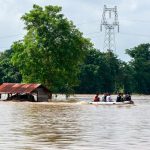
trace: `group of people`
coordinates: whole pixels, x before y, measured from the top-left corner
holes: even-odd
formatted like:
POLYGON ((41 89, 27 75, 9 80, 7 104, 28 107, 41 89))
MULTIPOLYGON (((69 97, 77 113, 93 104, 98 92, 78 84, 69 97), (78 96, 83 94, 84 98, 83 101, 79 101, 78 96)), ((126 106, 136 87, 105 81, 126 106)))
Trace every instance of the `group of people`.
POLYGON ((112 100, 111 95, 108 93, 104 93, 104 94, 100 100, 99 94, 98 92, 94 98, 94 102, 101 102, 99 101, 106 102, 111 102, 112 100))
MULTIPOLYGON (((104 102, 113 102, 112 98, 111 97, 110 93, 104 93, 101 99, 100 100, 99 94, 98 92, 94 98, 94 102, 101 102, 99 101, 104 102)), ((125 94, 125 95, 122 93, 118 93, 116 100, 116 102, 120 102, 129 101, 133 103, 133 101, 131 99, 131 95, 128 93, 125 94)))

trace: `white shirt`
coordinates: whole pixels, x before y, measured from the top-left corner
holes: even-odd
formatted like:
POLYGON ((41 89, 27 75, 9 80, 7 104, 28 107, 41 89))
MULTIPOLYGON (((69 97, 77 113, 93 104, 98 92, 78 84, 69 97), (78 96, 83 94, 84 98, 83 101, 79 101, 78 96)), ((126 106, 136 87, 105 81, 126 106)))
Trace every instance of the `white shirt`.
POLYGON ((102 100, 104 103, 105 99, 105 95, 102 96, 102 100))
POLYGON ((106 98, 106 102, 111 102, 112 100, 111 96, 107 96, 106 98))

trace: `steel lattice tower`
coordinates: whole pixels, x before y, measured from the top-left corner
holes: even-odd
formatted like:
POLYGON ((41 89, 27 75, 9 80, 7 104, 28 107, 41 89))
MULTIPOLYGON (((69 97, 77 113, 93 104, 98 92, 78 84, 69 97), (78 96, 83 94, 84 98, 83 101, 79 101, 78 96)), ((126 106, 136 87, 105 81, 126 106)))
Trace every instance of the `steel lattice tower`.
POLYGON ((105 29, 104 48, 103 46, 104 50, 110 51, 114 51, 116 50, 115 39, 115 28, 117 27, 119 33, 119 24, 118 17, 117 6, 116 6, 113 8, 108 8, 105 4, 104 7, 101 23, 101 32, 103 29, 103 25, 105 29))

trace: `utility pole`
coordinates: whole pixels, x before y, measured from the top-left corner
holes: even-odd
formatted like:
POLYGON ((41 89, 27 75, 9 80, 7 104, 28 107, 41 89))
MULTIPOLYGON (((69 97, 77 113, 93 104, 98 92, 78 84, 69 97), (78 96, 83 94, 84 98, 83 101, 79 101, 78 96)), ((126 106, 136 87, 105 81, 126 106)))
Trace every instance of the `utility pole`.
POLYGON ((103 27, 104 25, 105 30, 104 47, 103 45, 104 52, 105 50, 110 51, 112 52, 116 50, 115 39, 115 30, 117 26, 118 31, 119 33, 119 24, 118 17, 117 6, 116 6, 113 8, 109 8, 105 5, 104 4, 104 8, 102 16, 101 25, 101 31, 103 31, 103 27))

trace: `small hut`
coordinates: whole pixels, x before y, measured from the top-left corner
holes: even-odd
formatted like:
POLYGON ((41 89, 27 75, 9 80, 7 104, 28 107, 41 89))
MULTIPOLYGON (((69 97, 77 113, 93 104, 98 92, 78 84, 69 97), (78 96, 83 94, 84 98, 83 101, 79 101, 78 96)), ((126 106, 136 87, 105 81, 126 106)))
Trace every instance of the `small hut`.
POLYGON ((47 88, 40 84, 29 84, 13 83, 4 83, 0 85, 0 95, 4 95, 3 94, 7 95, 7 98, 4 100, 15 100, 26 101, 43 102, 47 102, 50 97, 51 93, 47 88))

